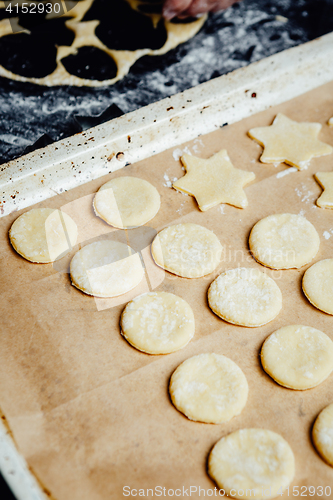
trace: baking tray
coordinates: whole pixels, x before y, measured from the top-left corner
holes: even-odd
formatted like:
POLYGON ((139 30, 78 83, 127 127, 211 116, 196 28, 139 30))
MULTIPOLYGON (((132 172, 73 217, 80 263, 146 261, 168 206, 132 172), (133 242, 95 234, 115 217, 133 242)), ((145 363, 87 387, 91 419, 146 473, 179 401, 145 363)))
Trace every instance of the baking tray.
MULTIPOLYGON (((0 167, 1 217, 22 209, 115 171, 191 140, 293 98, 333 80, 333 33, 317 40, 289 50, 156 103, 25 156, 0 167)), ((8 428, 3 422, 0 427, 0 466, 3 474, 17 498, 27 500, 45 498, 43 490, 29 470, 24 460, 18 453, 8 428)))

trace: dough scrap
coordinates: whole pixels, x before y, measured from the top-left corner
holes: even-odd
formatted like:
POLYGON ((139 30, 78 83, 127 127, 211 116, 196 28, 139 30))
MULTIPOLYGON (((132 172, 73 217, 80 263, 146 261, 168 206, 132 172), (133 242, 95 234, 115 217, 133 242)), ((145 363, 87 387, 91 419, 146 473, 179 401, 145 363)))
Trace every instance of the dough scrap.
POLYGON ((156 215, 160 207, 160 196, 156 188, 145 180, 139 178, 126 176, 113 179, 102 185, 96 194, 93 203, 94 210, 97 216, 101 217, 103 220, 114 227, 121 229, 138 227, 144 225, 156 215))
POLYGON ((315 178, 324 191, 323 192, 316 201, 316 203, 319 207, 324 208, 333 209, 333 172, 319 172, 315 174, 315 178))
POLYGON ((195 197, 201 211, 205 211, 219 204, 224 203, 235 206, 239 208, 244 208, 249 204, 243 189, 244 186, 255 179, 255 173, 236 169, 232 164, 226 150, 222 150, 208 159, 202 159, 188 154, 182 155, 181 160, 186 170, 186 175, 173 183, 173 187, 180 191, 191 195, 195 197))
POLYGON ((238 499, 249 498, 263 498, 268 499, 277 497, 279 489, 285 490, 291 482, 295 473, 295 462, 294 455, 290 446, 279 434, 265 429, 250 428, 238 430, 224 437, 216 443, 209 456, 208 469, 209 474, 216 483, 220 489, 224 489, 227 495, 238 499))
POLYGON ((110 240, 101 240, 85 246, 74 255, 70 265, 70 273, 72 284, 84 293, 98 297, 113 297, 121 295, 131 290, 140 283, 144 275, 144 270, 139 255, 126 244, 110 240))
POLYGON ((303 292, 312 305, 313 305, 318 309, 329 314, 333 315, 333 259, 326 259, 318 262, 308 268, 303 277, 302 284, 303 292))
POLYGON ((322 410, 318 416, 314 424, 312 431, 312 436, 315 447, 319 454, 323 459, 327 463, 333 467, 333 403, 322 410))
POLYGON ((62 211, 49 208, 40 208, 36 209, 32 209, 18 217, 11 226, 9 233, 10 242, 15 250, 28 261, 38 263, 50 263, 62 257, 70 251, 77 241, 78 232, 77 227, 72 218, 62 211))
MULTIPOLYGON (((93 4, 94 0, 80 0, 63 16, 71 17, 63 24, 74 33, 75 37, 70 46, 64 45, 57 46, 56 69, 50 74, 42 78, 28 77, 16 74, 0 65, 0 76, 22 82, 28 82, 40 85, 50 86, 65 85, 95 87, 101 87, 114 84, 128 74, 131 67, 137 60, 144 56, 149 55, 155 56, 164 54, 193 37, 201 29, 207 18, 207 14, 190 23, 182 23, 176 24, 165 20, 164 22, 167 33, 166 43, 159 49, 151 49, 147 48, 131 51, 110 49, 94 34, 100 20, 82 21, 93 4), (100 81, 81 78, 68 72, 61 61, 70 55, 75 55, 80 47, 93 46, 103 51, 113 59, 117 66, 117 74, 114 78, 100 81)), ((8 35, 14 36, 12 29, 12 23, 18 24, 19 18, 11 18, 11 23, 8 18, 0 20, 0 37, 8 35)), ((158 24, 157 14, 151 14, 153 25, 158 24)), ((0 9, 5 7, 4 2, 0 2, 0 9)), ((52 12, 47 18, 54 17, 52 12)), ((48 0, 54 3, 59 0, 48 0)), ((127 0, 132 6, 133 1, 127 0)), ((25 31, 29 37, 29 32, 25 31)))
POLYGON ((208 303, 213 312, 226 321, 233 324, 242 326, 253 327, 261 326, 273 320, 278 314, 282 307, 282 295, 280 290, 275 281, 259 270, 252 268, 234 268, 223 273, 216 278, 211 284, 208 291, 208 303))
POLYGON ((333 370, 333 343, 327 335, 319 330, 308 326, 298 325, 291 325, 281 328, 270 335, 265 341, 261 350, 261 360, 264 371, 279 384, 290 389, 301 390, 305 390, 315 387, 325 380, 333 370))
POLYGON ((151 248, 152 255, 154 260, 157 265, 170 272, 179 276, 189 278, 198 278, 213 272, 220 262, 222 247, 217 237, 213 232, 202 226, 191 223, 184 223, 170 226, 160 231, 153 241, 151 248))
POLYGON ((318 234, 315 228, 305 217, 294 214, 278 214, 271 215, 257 222, 250 233, 249 244, 250 249, 255 259, 260 263, 273 269, 284 269, 299 268, 310 262, 318 252, 320 241, 318 234))
POLYGON ((248 384, 244 374, 237 364, 225 356, 212 353, 205 353, 190 358, 183 362, 173 373, 170 381, 169 390, 172 401, 175 407, 193 421, 218 424, 228 421, 235 416, 240 414, 246 404, 248 393, 248 384))
POLYGON ((283 162, 302 170, 306 168, 312 158, 327 155, 333 153, 333 147, 318 140, 318 135, 322 127, 319 123, 296 122, 281 113, 278 113, 271 126, 260 127, 249 130, 248 135, 264 147, 264 151, 259 160, 264 163, 278 163, 283 162))
POLYGON ((132 346, 141 351, 151 354, 167 354, 178 350, 185 347, 194 335, 195 325, 193 311, 187 302, 181 298, 173 294, 165 292, 150 292, 137 297, 126 305, 121 317, 121 333, 132 346))

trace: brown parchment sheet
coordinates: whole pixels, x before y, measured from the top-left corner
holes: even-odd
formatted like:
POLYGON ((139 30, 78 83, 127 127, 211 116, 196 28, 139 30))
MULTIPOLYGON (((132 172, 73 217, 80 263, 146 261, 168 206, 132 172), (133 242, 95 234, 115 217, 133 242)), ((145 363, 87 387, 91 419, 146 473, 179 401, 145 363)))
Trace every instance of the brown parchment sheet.
MULTIPOLYGON (((261 427, 276 431, 288 441, 296 457, 296 474, 291 486, 333 486, 333 469, 318 456, 311 442, 311 428, 318 413, 333 400, 333 375, 317 387, 306 391, 294 391, 279 386, 262 369, 259 359, 260 348, 265 338, 276 329, 289 324, 304 324, 320 329, 333 339, 333 317, 317 310, 306 299, 301 290, 301 279, 306 269, 317 260, 333 257, 333 211, 316 208, 315 201, 322 191, 312 175, 317 171, 333 171, 333 155, 312 160, 307 170, 277 177, 287 166, 264 165, 258 161, 262 148, 247 136, 248 128, 270 124, 278 111, 295 120, 320 122, 323 126, 319 138, 333 146, 333 128, 327 127, 327 121, 333 114, 333 82, 300 97, 163 153, 43 202, 39 206, 61 208, 75 219, 79 227, 79 247, 99 237, 115 237, 141 248, 147 271, 145 280, 133 291, 117 299, 95 300, 71 286, 66 266, 74 252, 56 264, 33 264, 26 261, 11 248, 8 238, 8 230, 20 211, 0 220, 1 271, 0 406, 7 420, 19 451, 52 497, 58 500, 107 500, 124 498, 124 486, 137 490, 137 496, 157 496, 158 486, 168 499, 168 489, 180 489, 183 499, 193 486, 191 498, 204 498, 201 489, 213 489, 215 485, 207 473, 207 457, 213 445, 222 437, 240 428, 261 427), (173 371, 184 359, 203 352, 221 353, 235 361, 245 373, 249 384, 248 402, 241 415, 224 424, 216 425, 192 422, 174 408, 168 396, 168 382, 173 371), (195 314, 196 329, 194 338, 185 348, 173 354, 157 356, 141 353, 130 346, 120 334, 119 319, 126 302, 135 295, 152 289, 173 292, 188 301, 195 314), (259 328, 238 327, 224 322, 212 313, 207 304, 206 291, 219 272, 239 265, 260 269, 275 279, 283 294, 283 309, 274 321, 259 328), (224 147, 236 167, 256 172, 256 182, 244 188, 250 205, 244 210, 224 205, 200 213, 194 200, 168 187, 169 181, 184 174, 177 156, 182 149, 206 159, 224 147), (272 271, 255 262, 248 252, 248 234, 256 222, 269 214, 287 212, 305 215, 318 231, 321 242, 320 250, 312 263, 298 270, 272 271), (180 222, 194 222, 213 230, 224 246, 223 258, 218 269, 207 277, 189 280, 165 273, 151 261, 149 244, 157 231, 168 225, 180 222), (123 231, 114 230, 93 214, 91 203, 95 191, 109 179, 125 175, 138 176, 152 183, 161 194, 161 210, 142 230, 123 231)), ((329 498, 318 490, 314 498, 329 498)))

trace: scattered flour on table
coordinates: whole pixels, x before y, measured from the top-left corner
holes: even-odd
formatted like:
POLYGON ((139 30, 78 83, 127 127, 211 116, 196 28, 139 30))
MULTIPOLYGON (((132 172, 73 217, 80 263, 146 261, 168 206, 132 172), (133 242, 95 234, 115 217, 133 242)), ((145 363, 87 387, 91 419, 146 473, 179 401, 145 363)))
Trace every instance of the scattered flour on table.
POLYGON ((333 229, 329 229, 331 230, 325 231, 324 230, 323 235, 326 240, 328 240, 333 234, 333 229))
POLYGON ((305 183, 302 183, 300 186, 295 188, 295 191, 297 195, 301 200, 303 202, 307 203, 307 204, 312 202, 316 196, 312 191, 308 189, 305 183))
POLYGON ((290 20, 286 17, 281 15, 276 15, 275 18, 276 21, 283 23, 286 23, 290 20))
POLYGON ((292 167, 290 168, 289 168, 280 172, 277 175, 276 173, 276 178, 281 178, 293 172, 296 172, 298 169, 296 167, 292 167))
MULTIPOLYGON (((175 161, 179 161, 181 157, 183 154, 187 154, 192 155, 192 153, 189 148, 189 147, 186 146, 186 147, 182 149, 178 148, 176 148, 173 152, 173 157, 175 161)), ((195 146, 193 146, 194 151, 196 152, 195 150, 195 146)))
POLYGON ((185 202, 182 202, 179 207, 176 211, 179 215, 182 215, 185 202))
POLYGON ((198 138, 194 140, 194 143, 192 147, 193 151, 197 154, 200 153, 202 147, 203 148, 204 148, 204 144, 200 138, 198 138))
POLYGON ((179 160, 183 153, 181 149, 179 148, 178 148, 173 151, 173 157, 175 161, 179 161, 179 160))

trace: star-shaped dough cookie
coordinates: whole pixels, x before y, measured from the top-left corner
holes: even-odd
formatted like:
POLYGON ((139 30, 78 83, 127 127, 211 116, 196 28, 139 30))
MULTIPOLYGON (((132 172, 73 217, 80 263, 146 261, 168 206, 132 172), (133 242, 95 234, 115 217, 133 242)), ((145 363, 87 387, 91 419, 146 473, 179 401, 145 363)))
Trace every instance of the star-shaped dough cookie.
POLYGON ((316 203, 319 207, 333 209, 333 172, 319 172, 315 174, 315 178, 324 191, 316 201, 316 203))
POLYGON ((278 163, 283 162, 296 167, 300 170, 305 169, 312 158, 325 155, 331 154, 333 150, 331 146, 320 141, 317 138, 322 126, 318 123, 295 122, 279 112, 274 120, 271 126, 262 127, 251 129, 248 133, 251 138, 255 140, 264 147, 264 151, 259 161, 265 163, 278 163))
POLYGON ((229 204, 241 208, 245 208, 249 203, 242 187, 256 178, 254 173, 237 169, 233 166, 229 158, 226 150, 222 150, 217 153, 208 159, 202 159, 186 154, 181 157, 181 161, 186 170, 186 175, 173 183, 173 187, 178 190, 191 195, 195 197, 201 211, 205 211, 221 203, 229 204))

